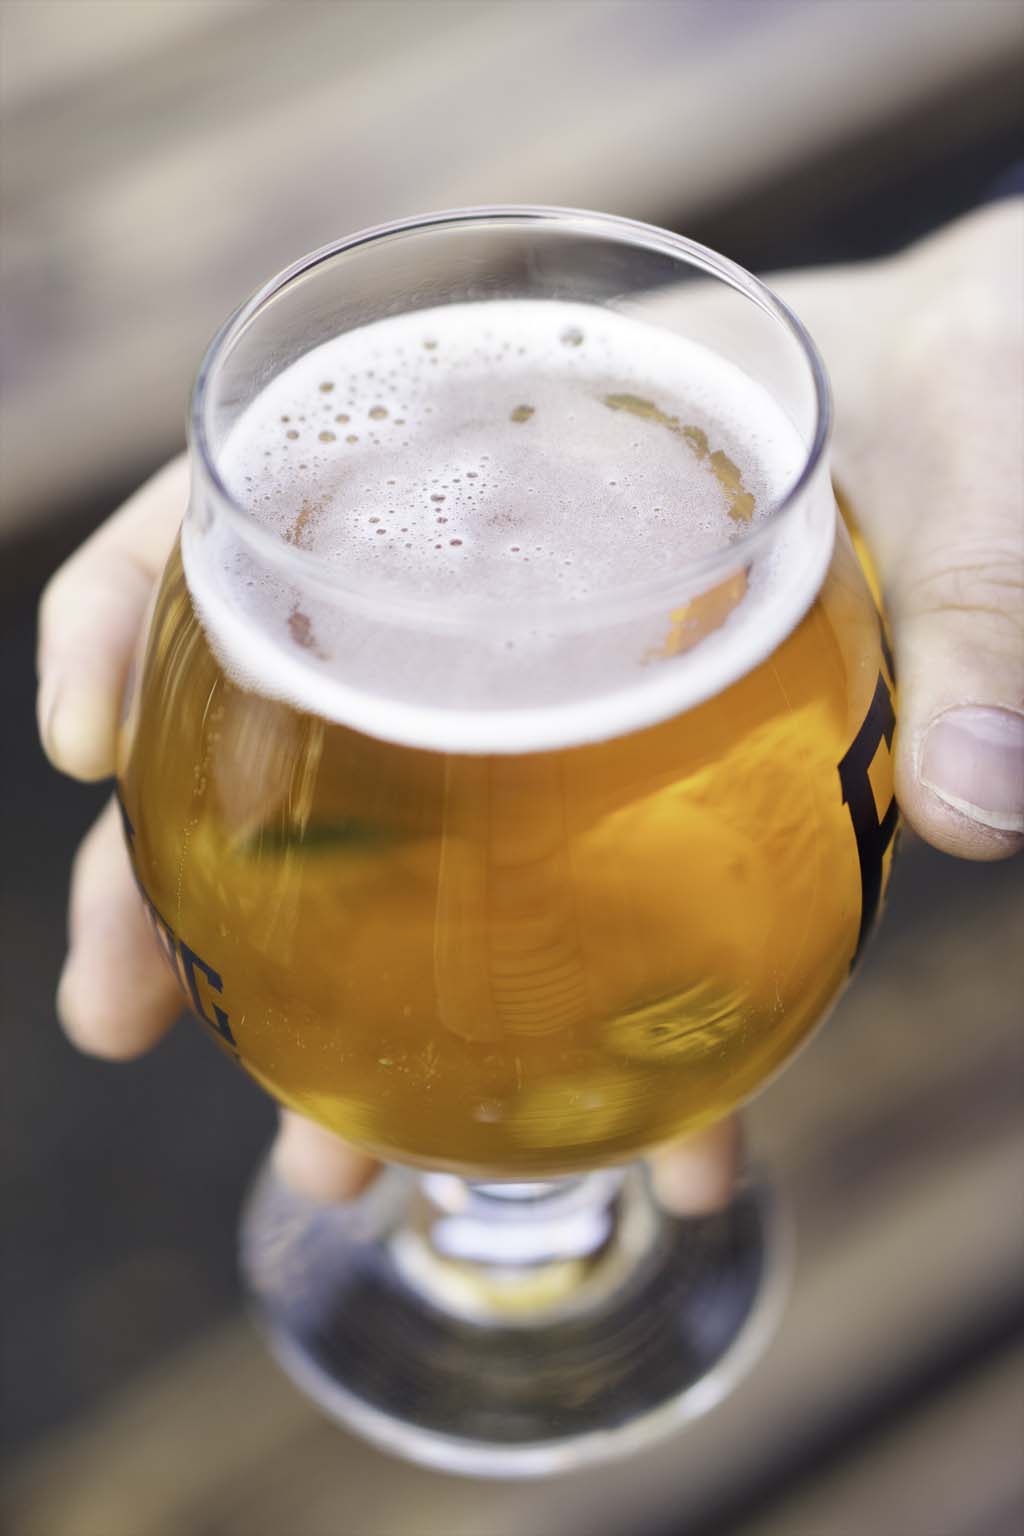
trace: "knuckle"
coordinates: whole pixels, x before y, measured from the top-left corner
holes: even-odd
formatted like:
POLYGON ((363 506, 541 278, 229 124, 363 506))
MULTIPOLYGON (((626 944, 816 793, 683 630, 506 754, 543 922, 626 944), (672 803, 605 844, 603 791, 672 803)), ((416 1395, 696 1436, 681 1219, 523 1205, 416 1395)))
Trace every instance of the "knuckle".
POLYGON ((1019 550, 990 545, 984 550, 936 553, 923 561, 916 573, 903 582, 899 607, 904 618, 941 617, 961 619, 976 627, 979 633, 994 642, 1008 643, 1019 651, 1024 635, 1024 564, 1019 550))
POLYGON ((37 614, 38 649, 40 662, 47 648, 58 648, 62 634, 67 649, 67 631, 74 629, 81 615, 83 595, 88 595, 88 572, 91 562, 90 540, 88 541, 49 577, 39 599, 37 614))
POLYGON ((37 619, 40 659, 46 649, 62 638, 65 651, 83 624, 109 633, 125 620, 133 627, 137 624, 153 586, 153 574, 132 548, 122 547, 109 538, 100 540, 94 535, 49 577, 38 602, 37 619))

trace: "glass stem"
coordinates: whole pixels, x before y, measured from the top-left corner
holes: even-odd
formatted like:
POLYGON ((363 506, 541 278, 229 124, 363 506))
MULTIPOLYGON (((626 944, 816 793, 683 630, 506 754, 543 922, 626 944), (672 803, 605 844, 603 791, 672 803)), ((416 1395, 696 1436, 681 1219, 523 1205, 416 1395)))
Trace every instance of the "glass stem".
POLYGON ((615 1286, 650 1245, 657 1225, 640 1168, 603 1170, 551 1181, 500 1183, 467 1181, 447 1174, 420 1174, 407 1225, 393 1252, 409 1282, 436 1305, 474 1321, 507 1324, 519 1321, 537 1323, 545 1314, 560 1313, 594 1301, 595 1293, 615 1286))

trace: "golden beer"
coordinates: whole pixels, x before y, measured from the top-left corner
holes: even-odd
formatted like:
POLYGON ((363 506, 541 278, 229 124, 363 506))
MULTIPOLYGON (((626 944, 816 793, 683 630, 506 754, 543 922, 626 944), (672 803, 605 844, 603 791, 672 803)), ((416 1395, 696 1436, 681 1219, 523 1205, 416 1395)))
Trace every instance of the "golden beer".
POLYGON ((892 843, 892 676, 877 610, 850 540, 842 529, 816 602, 771 656, 727 689, 679 716, 619 738, 563 750, 501 755, 444 754, 384 742, 233 683, 212 650, 175 554, 160 589, 135 706, 126 727, 119 781, 135 870, 162 945, 191 1005, 223 1047, 278 1099, 379 1155, 487 1177, 541 1177, 617 1161, 717 1119, 755 1090, 817 1024, 845 981, 884 890, 892 843))
MULTIPOLYGON (((665 399, 688 399, 719 364, 674 342, 661 357, 630 322, 592 319, 584 306, 481 306, 371 328, 349 348, 302 360, 261 405, 234 471, 238 494, 263 511, 269 553, 237 568, 228 607, 200 611, 178 550, 164 576, 121 752, 121 795, 134 868, 162 946, 193 1010, 241 1065, 280 1100, 379 1155, 484 1177, 540 1177, 617 1161, 726 1115, 791 1054, 840 991, 881 899, 892 840, 892 678, 878 612, 846 529, 769 656, 748 647, 772 614, 758 603, 758 563, 746 556, 689 601, 655 609, 646 646, 629 629, 570 642, 541 633, 508 652, 488 629, 464 642, 428 632, 436 610, 497 581, 524 594, 589 578, 610 547, 616 569, 677 544, 741 537, 757 514, 757 463, 725 421, 730 393, 753 388, 728 374, 714 384, 723 415, 677 416, 665 399), (400 643, 356 613, 332 639, 333 608, 315 596, 319 567, 267 575, 266 559, 332 559, 341 524, 343 567, 412 584, 430 573, 431 606, 400 643), (700 679, 718 655, 733 671, 679 713, 656 693, 656 718, 631 729, 613 709, 663 681, 700 679), (325 704, 350 652, 367 671, 365 731, 325 704), (521 710, 500 734, 487 707, 521 684, 535 691, 560 685, 563 709, 521 710), (401 734, 420 687, 434 687, 441 751, 401 734), (474 751, 451 750, 446 702, 459 687, 474 689, 458 729, 482 731, 474 751), (573 737, 571 706, 590 666, 594 723, 573 737), (404 717, 391 713, 386 672, 376 713, 378 650, 405 689, 404 717), (639 394, 630 353, 644 340, 652 384, 639 394), (279 611, 245 606, 274 580, 279 611), (623 688, 601 680, 625 656, 623 688), (276 623, 276 648, 249 659, 276 623), (404 676, 427 656, 420 685, 404 676)), ((750 394, 759 434, 792 430, 750 394)), ((835 516, 830 497, 821 514, 830 542, 835 516)), ((763 589, 788 580, 787 557, 763 589)))

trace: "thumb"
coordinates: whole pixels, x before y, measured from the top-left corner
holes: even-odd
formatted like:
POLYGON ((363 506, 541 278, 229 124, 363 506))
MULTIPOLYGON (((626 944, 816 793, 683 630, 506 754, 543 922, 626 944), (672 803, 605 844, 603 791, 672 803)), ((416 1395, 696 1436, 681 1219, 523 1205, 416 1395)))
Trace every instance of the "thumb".
POLYGON ((908 515, 902 538, 893 541, 885 574, 897 661, 900 713, 895 789, 905 817, 926 840, 949 853, 977 859, 1002 858, 1024 847, 1024 369, 1021 364, 1024 318, 1020 205, 978 219, 971 262, 960 261, 956 279, 949 270, 956 248, 930 256, 944 279, 947 319, 925 322, 911 340, 898 373, 903 430, 878 462, 908 515))
POLYGON ((935 542, 926 550, 908 551, 908 568, 891 587, 901 707, 896 772, 896 794, 906 818, 927 841, 953 855, 993 860, 1016 852, 1024 843, 1024 562, 1001 509, 990 504, 964 527, 951 518, 935 529, 935 542))
POLYGON ((1001 859, 1024 846, 1024 375, 1021 362, 1024 333, 1024 205, 1017 201, 982 210, 884 262, 782 277, 780 286, 820 342, 833 380, 836 406, 835 467, 879 567, 893 637, 899 694, 895 773, 897 798, 906 819, 925 840, 947 852, 975 859, 1001 859))

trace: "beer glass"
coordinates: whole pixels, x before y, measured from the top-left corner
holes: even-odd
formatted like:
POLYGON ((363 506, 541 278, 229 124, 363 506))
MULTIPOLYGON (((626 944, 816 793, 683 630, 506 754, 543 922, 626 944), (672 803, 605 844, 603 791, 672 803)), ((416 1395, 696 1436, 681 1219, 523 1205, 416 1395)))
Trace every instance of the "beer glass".
POLYGON ((388 1448, 453 1471, 534 1474, 629 1450, 707 1408, 757 1355, 778 1304, 781 1230, 769 1188, 749 1173, 725 1212, 685 1221, 658 1209, 639 1156, 717 1120, 758 1090, 824 1016, 857 960, 883 895, 893 848, 893 671, 878 604, 829 482, 829 395, 821 361, 797 318, 750 274, 694 242, 642 224, 581 211, 510 206, 442 214, 376 228, 315 252, 263 287, 220 330, 201 365, 190 417, 192 496, 129 690, 119 758, 119 792, 132 865, 158 941, 189 1005, 217 1044, 277 1098, 389 1163, 351 1205, 320 1208, 262 1173, 243 1217, 242 1266, 253 1310, 283 1366, 329 1411, 388 1448))

